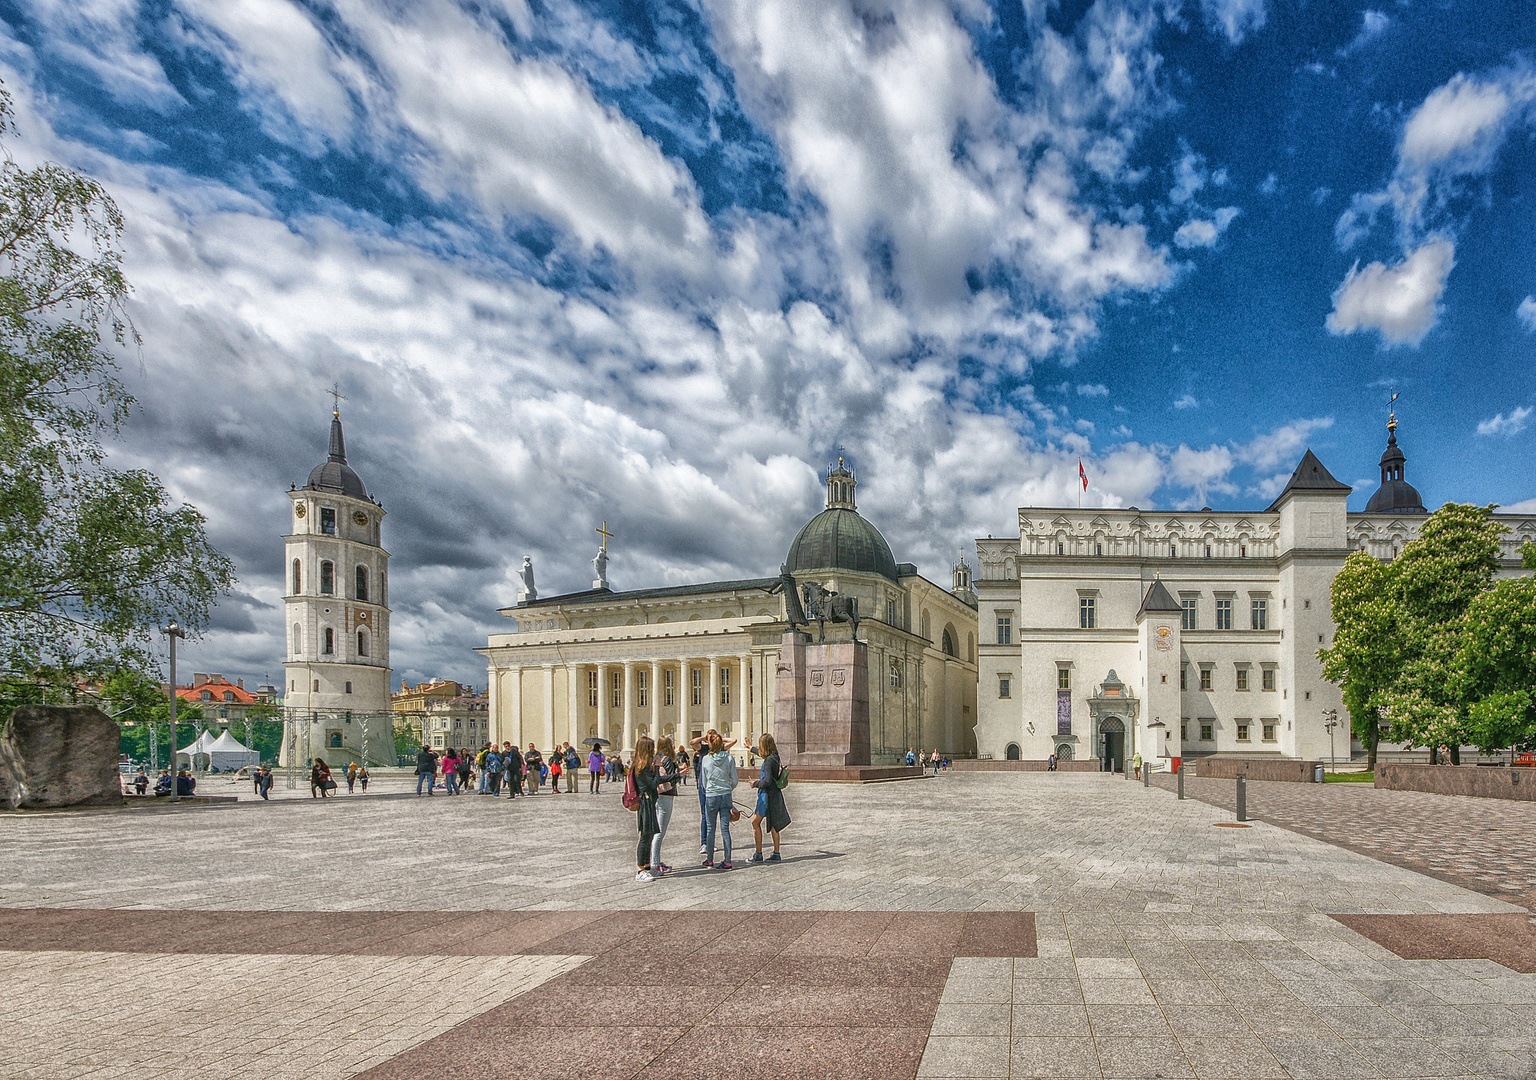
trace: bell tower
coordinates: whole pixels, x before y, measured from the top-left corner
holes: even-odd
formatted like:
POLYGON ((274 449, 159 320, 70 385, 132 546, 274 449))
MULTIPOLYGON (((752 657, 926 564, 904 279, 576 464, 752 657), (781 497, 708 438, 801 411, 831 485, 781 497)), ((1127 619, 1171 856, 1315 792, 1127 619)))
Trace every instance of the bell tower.
MULTIPOLYGON (((382 507, 369 496, 359 475, 348 465, 338 401, 331 420, 328 458, 312 470, 305 487, 289 489, 292 506, 291 533, 285 537, 285 713, 295 725, 297 754, 324 757, 331 766, 365 759, 373 764, 395 764, 391 719, 387 553, 381 545, 382 507)), ((284 763, 291 747, 285 742, 284 763)))

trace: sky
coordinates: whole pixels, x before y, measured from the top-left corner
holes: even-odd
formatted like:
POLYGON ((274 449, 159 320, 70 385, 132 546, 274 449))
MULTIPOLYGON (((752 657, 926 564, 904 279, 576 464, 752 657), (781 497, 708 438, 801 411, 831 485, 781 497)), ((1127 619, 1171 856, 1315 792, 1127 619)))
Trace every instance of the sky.
POLYGON ((773 574, 796 530, 823 505, 822 475, 841 450, 859 473, 859 505, 905 560, 939 583, 978 536, 1015 534, 1020 505, 1076 505, 1079 461, 1091 481, 1083 505, 1252 509, 1267 506, 1309 445, 1363 506, 1375 486, 1393 389, 1409 479, 1432 507, 1450 500, 1535 507, 1536 191, 1536 8, 1527 2, 1133 0, 658 0, 583 4, 562 0, 0 0, 0 76, 16 107, 15 160, 55 160, 99 179, 126 214, 125 263, 142 348, 122 358, 139 409, 111 449, 115 464, 149 467, 206 516, 212 541, 237 561, 240 582, 183 665, 280 684, 286 490, 325 457, 332 382, 341 384, 349 460, 387 512, 394 679, 485 681, 476 647, 505 630, 523 556, 531 556, 542 595, 589 587, 598 524, 611 527, 611 583, 631 588, 773 574))

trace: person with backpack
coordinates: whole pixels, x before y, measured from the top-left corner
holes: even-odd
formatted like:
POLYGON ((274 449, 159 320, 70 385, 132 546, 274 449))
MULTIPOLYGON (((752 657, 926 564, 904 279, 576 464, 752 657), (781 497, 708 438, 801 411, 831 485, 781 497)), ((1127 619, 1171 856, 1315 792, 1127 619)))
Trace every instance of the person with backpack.
POLYGON ((505 765, 500 755, 493 747, 485 755, 483 767, 484 774, 488 777, 488 793, 493 797, 500 797, 500 792, 505 765))
POLYGON ((315 757, 311 770, 311 784, 312 798, 318 797, 322 799, 329 797, 329 792, 335 786, 331 778, 331 771, 323 758, 315 757))
POLYGON ((534 743, 530 742, 527 751, 523 754, 523 758, 527 789, 527 794, 531 796, 538 794, 542 776, 542 755, 537 749, 534 743))
POLYGON ((758 790, 757 804, 751 820, 754 834, 755 852, 747 861, 752 864, 765 862, 763 852, 763 828, 765 823, 773 841, 773 854, 765 861, 777 863, 781 861, 780 834, 791 822, 784 800, 783 789, 788 785, 788 770, 782 767, 773 735, 764 731, 760 737, 758 749, 762 761, 760 778, 751 785, 758 790))
POLYGON ((493 752, 494 744, 487 742, 482 750, 478 752, 474 759, 474 767, 479 776, 477 794, 486 796, 489 792, 489 778, 484 765, 486 756, 493 752))
POLYGON ((429 747, 423 746, 417 756, 416 774, 418 778, 416 793, 417 797, 421 797, 423 784, 425 783, 428 797, 432 795, 435 786, 438 757, 429 747))
POLYGON ((454 748, 448 746, 441 761, 444 789, 449 796, 458 794, 458 751, 454 748))
POLYGON ((580 768, 581 761, 579 753, 568 741, 564 746, 564 767, 566 779, 566 793, 575 793, 577 780, 580 768))
POLYGON ((589 786, 589 793, 600 793, 605 761, 605 756, 602 751, 600 745, 594 745, 588 756, 589 786))
POLYGON ((706 868, 715 867, 714 856, 717 838, 723 836, 723 857, 718 869, 727 870, 733 869, 731 860, 732 844, 730 829, 732 806, 732 793, 739 782, 736 763, 718 731, 711 731, 709 737, 709 754, 701 760, 699 770, 699 784, 706 794, 708 837, 706 847, 706 859, 702 865, 706 868))
MULTIPOLYGON (((363 793, 366 794, 370 777, 366 765, 364 764, 359 766, 358 775, 358 779, 361 785, 363 793)), ((269 778, 266 786, 270 787, 270 770, 269 772, 269 778)))
POLYGON ((622 798, 623 806, 637 813, 639 840, 636 851, 637 861, 636 882, 652 883, 657 876, 653 871, 652 853, 655 839, 660 830, 657 818, 657 809, 661 776, 654 763, 654 745, 649 736, 641 736, 636 743, 634 768, 626 781, 622 798))
POLYGON ((672 868, 663 862, 661 857, 662 845, 666 835, 674 807, 679 778, 678 771, 673 752, 674 744, 671 736, 663 736, 657 745, 654 763, 658 773, 657 806, 657 833, 653 839, 650 863, 652 875, 671 873, 672 868))
POLYGON ((522 756, 516 745, 505 741, 503 759, 506 765, 506 781, 509 798, 515 798, 521 791, 523 782, 524 764, 522 756))

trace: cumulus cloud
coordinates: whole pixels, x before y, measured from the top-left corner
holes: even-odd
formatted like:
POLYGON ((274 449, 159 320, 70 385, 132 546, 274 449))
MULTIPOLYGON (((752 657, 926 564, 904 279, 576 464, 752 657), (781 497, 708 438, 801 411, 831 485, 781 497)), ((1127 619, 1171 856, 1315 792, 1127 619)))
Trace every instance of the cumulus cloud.
POLYGON ((1526 296, 1517 307, 1516 316, 1519 322, 1529 331, 1536 332, 1536 297, 1526 296))
POLYGON ((1342 335, 1372 329, 1379 331, 1389 345, 1418 345, 1438 319, 1439 303, 1448 276, 1455 263, 1455 244, 1447 239, 1434 239, 1424 243, 1391 266, 1375 261, 1361 268, 1357 262, 1333 295, 1333 309, 1325 324, 1332 333, 1342 335))
POLYGON ((1300 419, 1277 427, 1236 448, 1235 453, 1237 460, 1252 465, 1256 470, 1268 471, 1284 464, 1287 477, 1314 433, 1330 429, 1334 420, 1330 417, 1300 419))
POLYGON ((1104 384, 1079 384, 1076 388, 1078 395, 1088 397, 1093 397, 1108 396, 1109 390, 1104 384))
POLYGON ((88 70, 112 96, 120 101, 147 105, 162 110, 184 104, 181 96, 171 84, 158 60, 135 46, 140 5, 137 0, 38 0, 27 7, 27 14, 39 24, 43 32, 43 52, 52 58, 88 70))
POLYGON ((1195 501, 1189 505, 1199 506, 1207 503, 1210 492, 1231 493, 1237 489, 1226 480, 1234 465, 1233 454, 1229 448, 1217 445, 1198 450, 1181 445, 1171 455, 1169 461, 1169 475, 1174 482, 1192 491, 1195 501))
POLYGON ((1515 407, 1507 415, 1502 412, 1491 418, 1479 422, 1476 429, 1479 436, 1500 436, 1509 437, 1519 433, 1526 429, 1528 417, 1533 413, 1531 407, 1515 407))
POLYGON ((1261 29, 1266 21, 1266 0, 1202 0, 1201 6, 1208 25, 1224 34, 1233 45, 1240 44, 1245 38, 1261 29))
POLYGON ((1210 219, 1199 218, 1188 221, 1176 231, 1174 241, 1180 248, 1203 247, 1212 247, 1240 212, 1237 207, 1225 207, 1216 211, 1210 219))

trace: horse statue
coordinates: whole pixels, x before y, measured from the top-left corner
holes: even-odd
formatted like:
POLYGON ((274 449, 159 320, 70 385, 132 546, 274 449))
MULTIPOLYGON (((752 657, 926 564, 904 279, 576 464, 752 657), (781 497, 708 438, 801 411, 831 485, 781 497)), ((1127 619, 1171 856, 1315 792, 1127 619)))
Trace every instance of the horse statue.
POLYGON ((857 597, 843 596, 825 588, 817 582, 805 582, 802 587, 805 599, 805 613, 819 624, 819 641, 824 641, 826 622, 845 622, 851 624, 853 639, 857 641, 858 626, 860 620, 857 597))

